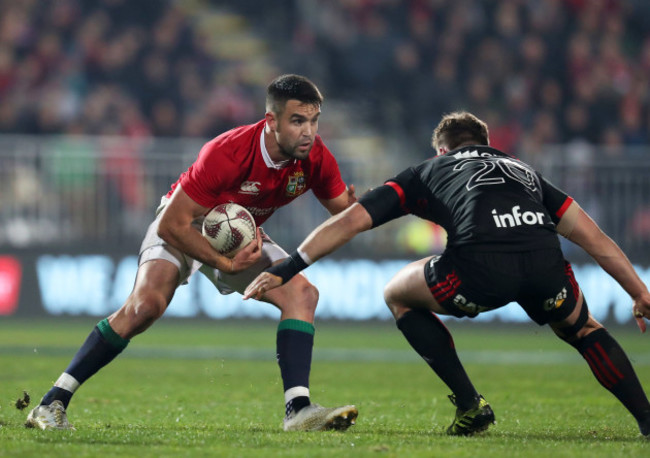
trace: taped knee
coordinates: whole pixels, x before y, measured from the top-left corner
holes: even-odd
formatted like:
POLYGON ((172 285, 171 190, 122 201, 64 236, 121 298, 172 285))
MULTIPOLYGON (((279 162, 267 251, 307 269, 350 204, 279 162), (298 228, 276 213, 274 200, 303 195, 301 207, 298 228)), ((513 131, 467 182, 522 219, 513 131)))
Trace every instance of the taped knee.
POLYGON ((578 317, 576 321, 573 325, 568 325, 563 327, 559 327, 557 330, 563 334, 565 340, 569 338, 573 337, 577 334, 580 329, 582 329, 587 322, 589 318, 589 312, 586 300, 583 295, 583 301, 581 309, 578 317))

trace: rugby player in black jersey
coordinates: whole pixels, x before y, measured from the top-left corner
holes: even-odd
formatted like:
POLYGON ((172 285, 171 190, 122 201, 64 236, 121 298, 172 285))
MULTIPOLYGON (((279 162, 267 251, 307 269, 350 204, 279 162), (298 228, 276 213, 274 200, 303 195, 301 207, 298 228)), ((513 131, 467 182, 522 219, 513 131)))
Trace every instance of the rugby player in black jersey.
POLYGON ((650 293, 623 252, 567 194, 555 187, 527 164, 489 146, 488 126, 467 111, 447 114, 434 131, 432 141, 437 156, 407 169, 366 194, 347 210, 327 220, 310 234, 291 257, 260 274, 247 288, 244 298, 256 297, 284 283, 301 270, 344 244, 357 234, 407 214, 413 214, 443 226, 448 234, 447 247, 441 256, 428 257, 412 263, 400 270, 384 289, 385 299, 397 322, 398 327, 415 350, 453 392, 450 398, 457 408, 455 419, 446 431, 451 435, 469 435, 487 429, 495 417, 490 405, 475 389, 457 356, 451 335, 435 314, 471 317, 516 301, 538 325, 548 324, 559 337, 577 349, 587 362, 597 380, 625 406, 637 421, 642 434, 650 439, 650 404, 626 354, 605 328, 592 317, 571 268, 561 252, 558 233, 581 247, 632 297, 632 310, 640 330, 645 333, 645 319, 650 317, 650 293))

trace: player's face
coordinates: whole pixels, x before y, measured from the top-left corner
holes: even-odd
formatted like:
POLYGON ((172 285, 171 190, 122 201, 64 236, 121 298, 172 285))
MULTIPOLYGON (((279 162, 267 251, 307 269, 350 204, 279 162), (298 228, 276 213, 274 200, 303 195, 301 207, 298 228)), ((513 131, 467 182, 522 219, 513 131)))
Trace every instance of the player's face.
POLYGON ((302 160, 308 157, 314 142, 318 129, 318 123, 320 115, 320 107, 317 105, 303 103, 297 100, 288 100, 283 111, 280 115, 275 117, 274 135, 281 154, 286 157, 302 160))

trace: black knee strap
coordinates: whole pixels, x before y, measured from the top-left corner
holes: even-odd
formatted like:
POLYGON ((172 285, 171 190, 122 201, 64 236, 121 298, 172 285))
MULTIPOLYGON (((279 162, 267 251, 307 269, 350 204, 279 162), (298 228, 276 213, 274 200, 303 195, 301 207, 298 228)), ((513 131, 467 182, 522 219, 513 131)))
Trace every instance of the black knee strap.
POLYGON ((581 309, 579 316, 574 324, 563 327, 557 329, 568 337, 574 336, 586 323, 589 317, 589 312, 585 298, 583 297, 583 301, 581 309))

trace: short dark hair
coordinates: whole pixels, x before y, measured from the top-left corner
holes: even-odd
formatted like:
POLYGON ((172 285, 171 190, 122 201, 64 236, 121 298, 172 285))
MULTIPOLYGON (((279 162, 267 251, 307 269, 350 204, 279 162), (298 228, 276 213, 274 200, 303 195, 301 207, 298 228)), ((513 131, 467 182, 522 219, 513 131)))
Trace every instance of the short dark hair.
POLYGON ((435 129, 432 136, 432 146, 437 152, 442 147, 452 150, 466 143, 470 143, 481 145, 489 145, 489 133, 487 124, 469 112, 460 111, 446 114, 435 129))
POLYGON ((306 77, 294 74, 286 74, 278 77, 271 82, 267 87, 266 110, 277 114, 281 114, 288 100, 292 99, 297 100, 303 103, 320 106, 323 101, 323 97, 316 85, 306 77))

